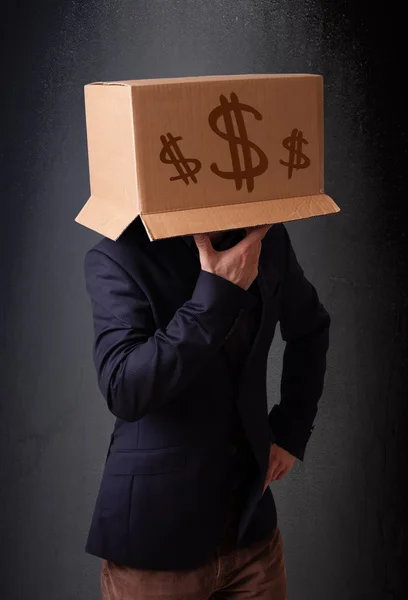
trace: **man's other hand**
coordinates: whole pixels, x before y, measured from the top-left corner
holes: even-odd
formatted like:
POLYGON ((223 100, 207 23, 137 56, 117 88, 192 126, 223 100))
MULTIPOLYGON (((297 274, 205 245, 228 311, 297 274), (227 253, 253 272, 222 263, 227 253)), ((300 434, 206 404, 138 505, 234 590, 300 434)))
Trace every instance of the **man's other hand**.
POLYGON ((282 479, 292 468, 296 459, 294 456, 284 449, 280 447, 275 443, 272 443, 270 447, 269 462, 267 474, 263 492, 264 492, 272 481, 282 479))

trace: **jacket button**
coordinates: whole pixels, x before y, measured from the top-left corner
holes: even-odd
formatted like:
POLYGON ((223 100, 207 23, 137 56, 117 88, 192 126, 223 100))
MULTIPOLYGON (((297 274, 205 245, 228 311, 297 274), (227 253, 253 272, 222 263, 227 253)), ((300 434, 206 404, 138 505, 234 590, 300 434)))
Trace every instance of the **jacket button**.
POLYGON ((237 452, 237 446, 233 445, 231 445, 228 449, 228 453, 230 456, 234 456, 237 452))

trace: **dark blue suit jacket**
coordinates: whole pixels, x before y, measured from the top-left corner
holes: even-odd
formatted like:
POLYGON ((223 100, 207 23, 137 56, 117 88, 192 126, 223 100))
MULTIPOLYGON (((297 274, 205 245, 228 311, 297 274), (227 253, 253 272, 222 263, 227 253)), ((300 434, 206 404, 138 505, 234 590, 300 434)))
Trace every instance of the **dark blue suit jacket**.
POLYGON ((138 217, 116 242, 105 238, 87 253, 85 261, 86 286, 92 302, 95 333, 94 358, 100 390, 116 420, 86 545, 87 553, 134 567, 149 569, 173 570, 195 568, 211 557, 225 521, 231 484, 231 448, 234 443, 233 409, 237 408, 257 466, 253 476, 240 523, 239 542, 243 545, 260 538, 276 521, 275 505, 270 489, 262 494, 268 463, 270 444, 272 440, 302 461, 312 429, 323 387, 329 338, 330 317, 320 302, 315 289, 305 277, 297 261, 285 225, 274 225, 263 240, 257 279, 262 299, 261 323, 240 380, 232 372, 223 345, 236 320, 253 298, 244 290, 219 276, 202 271, 198 259, 181 238, 150 242, 138 217), (267 357, 278 321, 285 344, 280 404, 276 404, 268 416, 266 382, 267 357))

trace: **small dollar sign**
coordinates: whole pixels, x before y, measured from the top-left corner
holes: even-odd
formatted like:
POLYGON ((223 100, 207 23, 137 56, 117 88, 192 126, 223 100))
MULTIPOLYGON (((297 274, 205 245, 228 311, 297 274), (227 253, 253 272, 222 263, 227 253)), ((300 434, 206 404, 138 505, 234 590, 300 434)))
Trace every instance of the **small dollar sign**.
POLYGON ((265 154, 259 147, 249 140, 242 111, 246 111, 252 113, 256 120, 262 120, 262 115, 254 108, 246 104, 240 103, 237 94, 230 93, 230 103, 224 95, 220 95, 220 105, 213 109, 208 118, 209 124, 212 130, 223 139, 229 142, 229 146, 232 164, 232 172, 221 171, 215 163, 210 164, 211 171, 222 178, 235 180, 236 189, 241 190, 244 178, 246 180, 248 192, 252 192, 254 188, 254 178, 264 173, 268 167, 268 160, 265 154), (252 158, 251 149, 257 153, 259 161, 255 167, 252 163, 252 158), (224 118, 225 132, 218 128, 217 122, 220 117, 224 118), (241 145, 243 161, 243 166, 241 166, 239 148, 241 145), (234 116, 237 129, 237 136, 235 132, 233 117, 234 116))
POLYGON ((302 153, 302 144, 308 144, 308 141, 303 136, 303 132, 295 128, 292 131, 291 135, 283 140, 282 144, 289 152, 289 158, 288 162, 280 160, 281 164, 288 167, 288 179, 292 178, 293 169, 304 169, 310 166, 310 160, 306 155, 302 153))
POLYGON ((169 132, 167 136, 161 135, 160 137, 163 147, 160 154, 160 160, 166 164, 173 164, 180 175, 170 177, 170 181, 183 180, 187 185, 190 183, 189 179, 195 183, 197 183, 197 178, 194 176, 201 170, 201 163, 199 160, 190 158, 186 159, 181 151, 179 147, 178 142, 184 138, 180 137, 174 137, 169 132), (189 167, 192 163, 193 168, 189 167))

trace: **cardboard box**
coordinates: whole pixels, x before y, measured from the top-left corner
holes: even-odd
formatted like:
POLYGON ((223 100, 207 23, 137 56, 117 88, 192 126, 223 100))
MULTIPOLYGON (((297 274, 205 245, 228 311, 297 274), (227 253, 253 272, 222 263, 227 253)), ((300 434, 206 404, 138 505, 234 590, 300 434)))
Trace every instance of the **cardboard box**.
POLYGON ((323 191, 323 78, 317 75, 254 75, 218 76, 95 83, 85 86, 85 96, 91 196, 75 221, 115 241, 139 214, 151 240, 201 232, 216 231, 287 221, 338 212, 340 208, 323 191))

